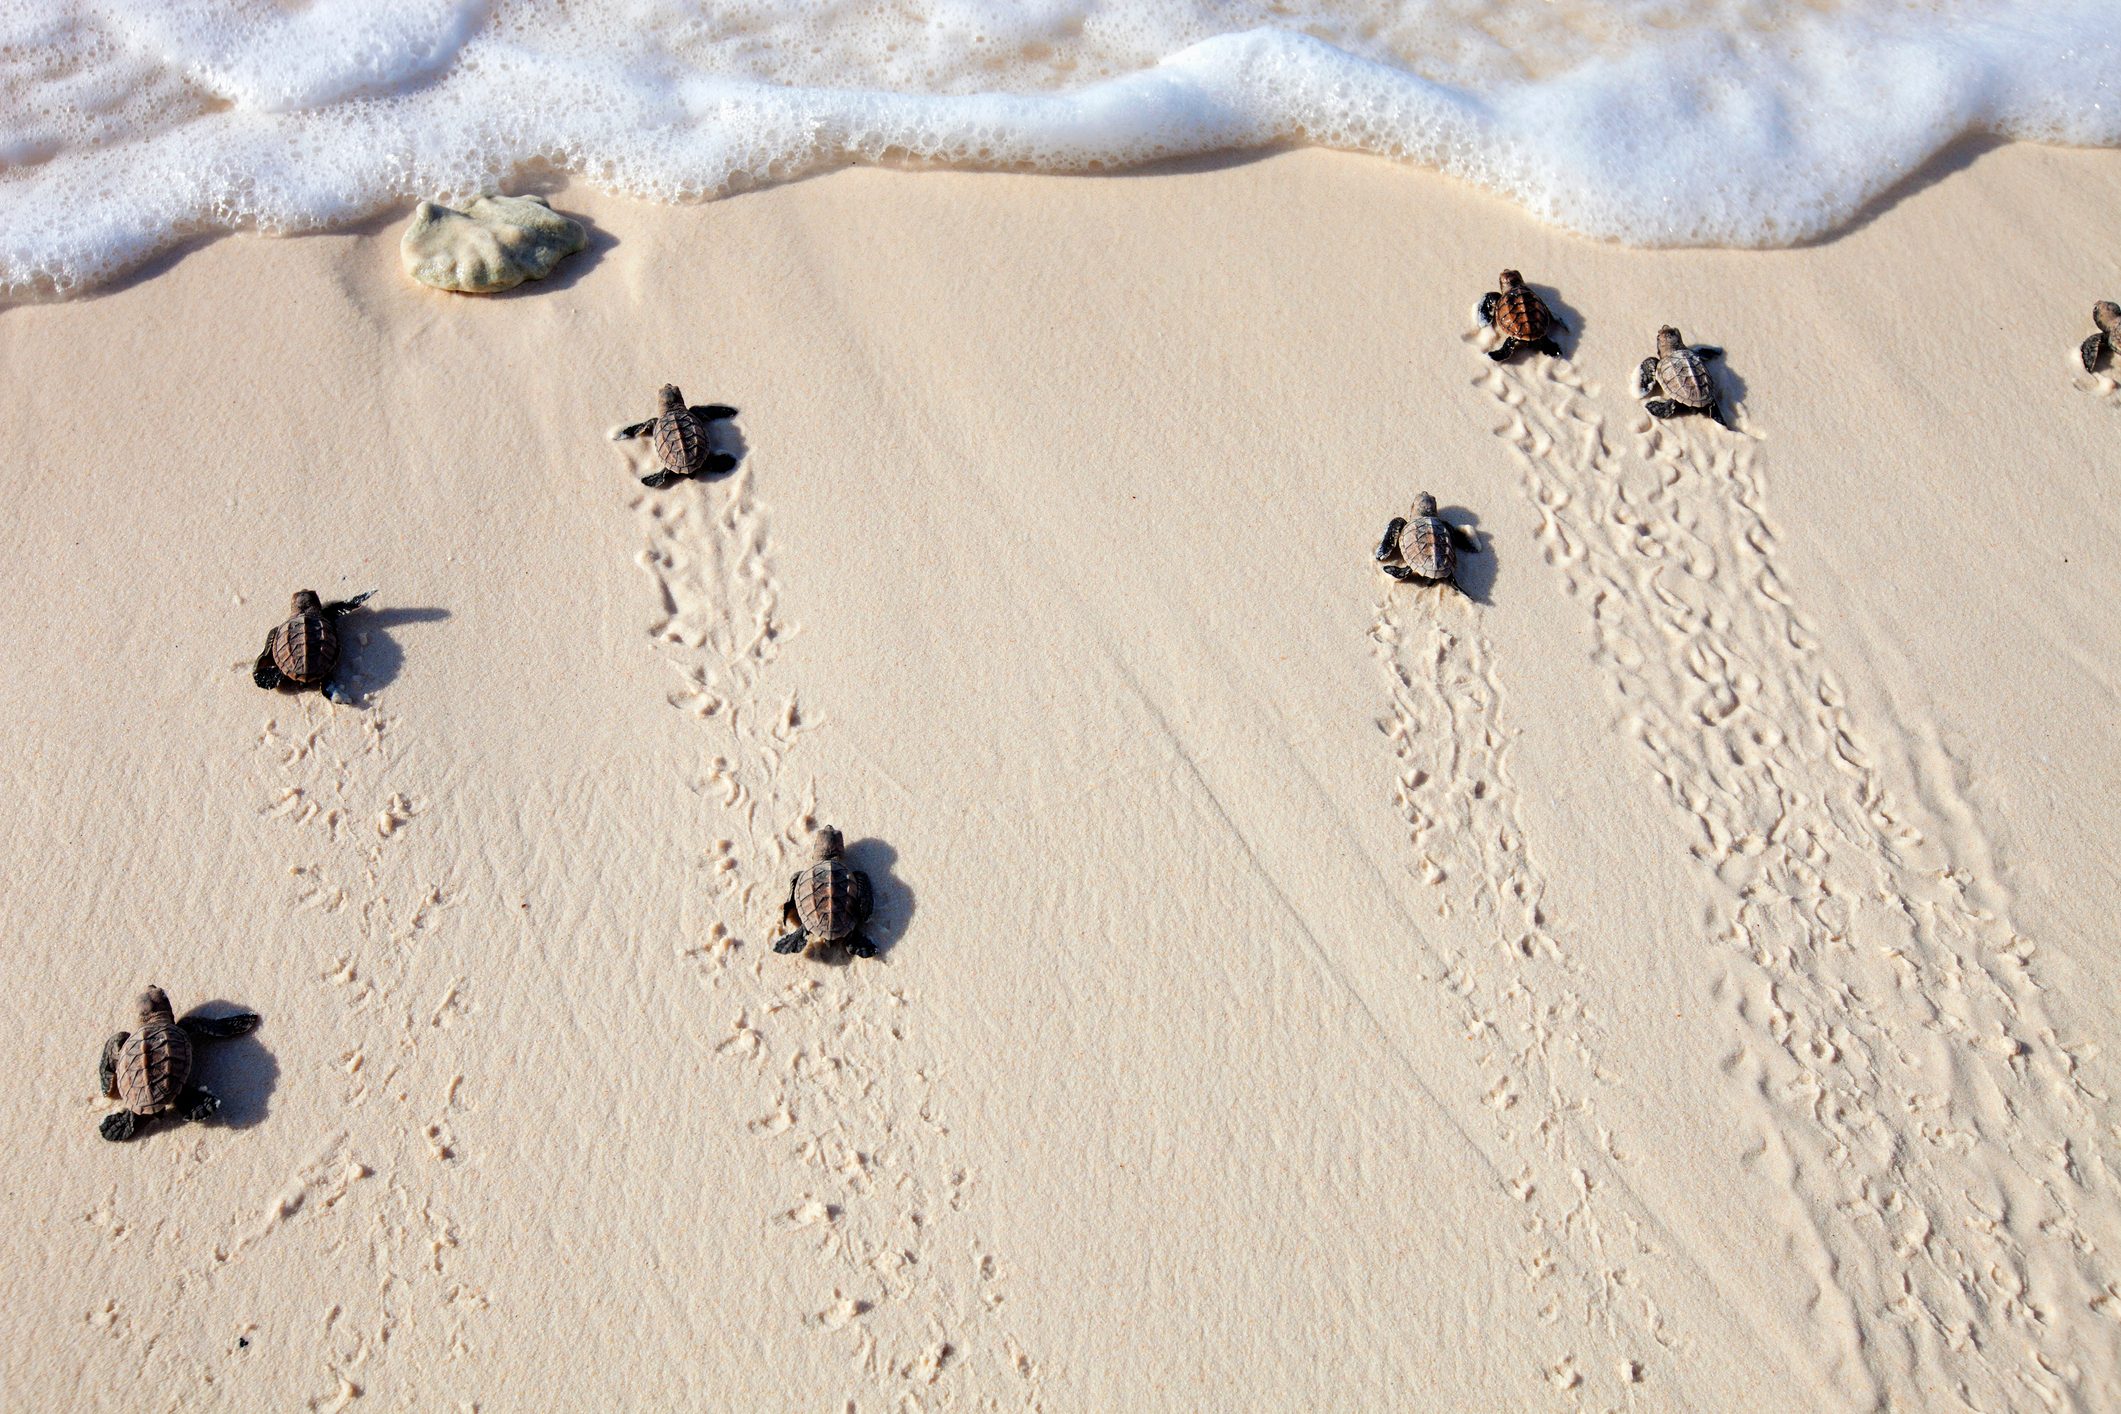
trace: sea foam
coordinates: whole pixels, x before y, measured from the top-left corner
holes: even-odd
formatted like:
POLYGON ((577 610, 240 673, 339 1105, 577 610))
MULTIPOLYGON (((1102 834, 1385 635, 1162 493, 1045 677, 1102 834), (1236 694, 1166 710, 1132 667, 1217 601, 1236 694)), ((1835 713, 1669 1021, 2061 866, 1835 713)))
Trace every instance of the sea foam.
POLYGON ((778 0, 684 5, 635 0, 559 5, 494 0, 160 0, 0 0, 0 292, 65 293, 102 281, 188 235, 227 229, 314 230, 363 218, 409 198, 457 199, 504 187, 533 164, 648 200, 693 201, 853 162, 1083 172, 1207 152, 1307 143, 1376 153, 1453 174, 1573 231, 1639 245, 1780 245, 1829 233, 1955 138, 1972 133, 2082 145, 2121 146, 2121 7, 2113 0, 1436 0, 1420 3, 1097 0, 778 0))

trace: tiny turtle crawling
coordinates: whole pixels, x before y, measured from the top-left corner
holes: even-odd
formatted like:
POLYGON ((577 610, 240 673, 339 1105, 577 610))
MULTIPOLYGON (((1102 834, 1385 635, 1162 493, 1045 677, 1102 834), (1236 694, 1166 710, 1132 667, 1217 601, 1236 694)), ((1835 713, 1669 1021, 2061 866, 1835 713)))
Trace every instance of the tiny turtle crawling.
POLYGON ((1503 335, 1503 343, 1487 355, 1496 362, 1506 361, 1521 348, 1529 347, 1553 357, 1562 357, 1562 351, 1550 336, 1550 331, 1568 332, 1536 292, 1526 285, 1516 270, 1503 270, 1499 277, 1499 289, 1485 294, 1478 309, 1481 323, 1494 327, 1503 335))
POLYGON ((107 1141, 132 1139, 143 1119, 171 1112, 188 1121, 201 1121, 217 1111, 221 1102, 204 1088, 189 1085, 195 1047, 204 1042, 237 1038, 252 1032, 260 1022, 258 1014, 245 1012, 210 1018, 192 1014, 176 1020, 163 989, 150 985, 138 1000, 139 1031, 116 1033, 104 1044, 99 1063, 99 1081, 104 1095, 120 1100, 124 1108, 101 1121, 100 1132, 107 1141))
POLYGON ((2121 304, 2101 300, 2094 305, 2093 318, 2097 331, 2085 339, 2080 348, 2082 362, 2088 373, 2096 373, 2100 363, 2121 349, 2121 304))
POLYGON ((722 474, 734 468, 737 458, 711 449, 708 423, 735 417, 738 409, 718 404, 687 407, 677 385, 664 385, 660 390, 658 416, 620 429, 612 435, 614 440, 626 440, 652 433, 653 446, 664 469, 641 478, 642 484, 659 490, 683 478, 722 474))
POLYGON ((878 951, 861 929, 872 913, 872 888, 867 874, 849 867, 844 860, 844 842, 838 829, 821 826, 813 836, 814 862, 792 877, 790 897, 783 910, 784 923, 792 912, 797 928, 774 943, 775 953, 788 954, 799 952, 811 941, 842 942, 854 957, 873 958, 878 951))
POLYGON ((1416 498, 1411 517, 1393 517, 1374 555, 1384 573, 1401 582, 1443 584, 1463 594, 1455 579, 1459 551, 1477 552, 1477 542, 1469 532, 1441 518, 1434 497, 1425 492, 1416 498))
POLYGON ((1727 429, 1730 425, 1721 408, 1718 394, 1705 364, 1722 356, 1723 350, 1713 346, 1687 346, 1677 329, 1666 325, 1657 332, 1657 354, 1644 359, 1638 370, 1637 394, 1646 400, 1644 409, 1660 420, 1690 413, 1705 414, 1727 429))
POLYGON ((290 619, 270 630, 265 647, 254 664, 253 680, 260 688, 299 690, 317 687, 332 701, 344 700, 331 680, 341 657, 336 619, 362 605, 376 591, 368 591, 349 600, 323 604, 314 590, 301 590, 292 595, 290 619))

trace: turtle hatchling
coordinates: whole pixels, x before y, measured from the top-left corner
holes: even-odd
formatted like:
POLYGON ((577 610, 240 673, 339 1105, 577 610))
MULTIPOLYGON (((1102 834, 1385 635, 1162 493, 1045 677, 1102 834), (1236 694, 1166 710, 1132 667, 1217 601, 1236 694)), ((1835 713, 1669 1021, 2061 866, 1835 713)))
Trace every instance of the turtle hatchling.
POLYGON ((1482 324, 1494 327, 1503 337, 1503 343, 1487 355, 1498 363, 1509 359, 1521 348, 1531 348, 1554 357, 1562 357, 1562 351, 1550 336, 1550 331, 1568 332, 1536 292, 1526 285, 1516 270, 1503 270, 1499 278, 1499 290, 1485 294, 1478 309, 1482 324))
POLYGON ((1410 517, 1393 517, 1374 555, 1384 573, 1400 582, 1442 584, 1464 593, 1455 580, 1459 551, 1477 552, 1477 543, 1470 533, 1441 518, 1434 497, 1425 493, 1417 497, 1410 517))
POLYGON ((217 1111, 221 1102, 204 1088, 189 1084, 195 1048, 202 1043, 237 1038, 251 1033, 261 1021, 257 1013, 244 1012, 210 1018, 192 1014, 176 1020, 164 991, 151 984, 138 998, 138 1032, 118 1032, 104 1044, 99 1063, 99 1081, 104 1095, 121 1101, 124 1108, 101 1121, 100 1132, 107 1141, 125 1141, 135 1136, 142 1121, 157 1115, 173 1114, 187 1121, 202 1121, 217 1111))
POLYGON ((324 603, 313 590, 301 590, 292 595, 290 619, 270 630, 265 647, 254 664, 253 680, 260 688, 295 690, 318 688, 334 703, 346 700, 332 682, 341 655, 336 619, 360 607, 376 591, 368 591, 349 600, 324 603))
POLYGON ((659 392, 659 413, 653 418, 620 429, 612 435, 614 440, 628 440, 649 434, 663 469, 641 478, 642 484, 659 490, 683 478, 724 474, 736 466, 736 457, 712 449, 708 424, 737 416, 737 408, 719 404, 688 407, 677 385, 664 385, 659 392))
POLYGON ((872 890, 868 875, 845 864, 842 834, 835 828, 820 827, 813 836, 814 862, 793 876, 790 897, 783 910, 784 924, 793 913, 797 928, 774 943, 774 952, 789 955, 803 950, 809 942, 842 943, 855 958, 872 958, 878 950, 861 930, 872 914, 872 890))
POLYGON ((1677 329, 1666 325, 1657 332, 1657 355, 1644 359, 1638 369, 1637 394, 1646 400, 1645 409, 1654 417, 1664 419, 1691 413, 1705 414, 1727 429, 1730 425, 1721 408, 1717 391, 1706 366, 1708 361, 1722 357, 1723 349, 1711 346, 1687 346, 1677 329))
POLYGON ((2121 304, 2101 300, 2094 305, 2093 318, 2097 331, 2085 339, 2080 348, 2082 362, 2088 373, 2096 373, 2101 362, 2116 355, 2121 349, 2121 304))

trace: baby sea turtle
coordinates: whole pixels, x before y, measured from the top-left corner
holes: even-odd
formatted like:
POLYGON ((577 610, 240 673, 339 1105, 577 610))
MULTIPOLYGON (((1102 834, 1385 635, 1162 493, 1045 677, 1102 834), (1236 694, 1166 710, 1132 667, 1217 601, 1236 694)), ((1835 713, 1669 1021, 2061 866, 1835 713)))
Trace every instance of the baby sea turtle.
POLYGON ((2080 349, 2083 365, 2088 373, 2096 373, 2099 363, 2121 351, 2121 305, 2111 301, 2099 301, 2094 305, 2093 319, 2098 332, 2085 339, 2080 349))
POLYGON ((792 911, 798 928, 775 942, 773 950, 784 955, 799 952, 811 941, 842 942, 856 958, 872 958, 878 950, 860 929, 872 914, 872 889, 867 875, 845 864, 843 838, 836 828, 820 827, 813 836, 814 862, 792 877, 790 898, 783 910, 784 924, 792 911))
POLYGON ((323 603, 313 590, 301 590, 292 595, 290 619, 269 632, 265 648, 254 663, 254 681, 260 688, 299 690, 317 687, 332 701, 344 700, 331 681, 341 653, 336 621, 340 615, 354 611, 376 591, 368 591, 349 600, 323 603))
POLYGON ((260 1023, 258 1014, 246 1012, 208 1018, 194 1013, 176 1020, 164 991, 151 984, 138 999, 139 1032, 118 1032, 104 1044, 99 1064, 99 1079, 103 1093, 122 1102, 125 1108, 101 1121, 100 1132, 107 1141, 130 1140, 144 1119, 171 1112, 188 1121, 201 1121, 216 1112, 221 1102, 203 1087, 188 1086, 196 1044, 249 1035, 260 1023))
POLYGON ((1479 305, 1481 323, 1495 327, 1503 336, 1503 343, 1487 355, 1498 363, 1509 359, 1521 348, 1528 347, 1555 357, 1562 357, 1562 352, 1549 335, 1550 331, 1568 332, 1540 297, 1526 284, 1516 270, 1503 270, 1499 278, 1499 290, 1487 293, 1479 305))
POLYGON ((1434 497, 1425 492, 1416 498, 1411 517, 1393 517, 1374 555, 1386 575, 1402 582, 1442 584, 1464 593, 1455 579, 1459 551, 1477 552, 1477 542, 1470 533, 1440 518, 1434 497))
POLYGON ((664 470, 642 477, 642 484, 659 490, 682 478, 722 474, 734 468, 737 458, 711 449, 708 423, 735 417, 738 409, 718 404, 687 407, 677 385, 664 385, 659 394, 659 413, 656 417, 622 428, 613 434, 613 440, 626 440, 652 433, 653 445, 664 470))
POLYGON ((1703 413, 1725 427, 1731 426, 1720 407, 1718 395, 1705 363, 1722 356, 1723 349, 1712 346, 1687 346, 1677 328, 1666 326, 1657 331, 1657 355, 1644 359, 1638 370, 1637 395, 1648 400, 1644 408, 1659 420, 1689 413, 1703 413))

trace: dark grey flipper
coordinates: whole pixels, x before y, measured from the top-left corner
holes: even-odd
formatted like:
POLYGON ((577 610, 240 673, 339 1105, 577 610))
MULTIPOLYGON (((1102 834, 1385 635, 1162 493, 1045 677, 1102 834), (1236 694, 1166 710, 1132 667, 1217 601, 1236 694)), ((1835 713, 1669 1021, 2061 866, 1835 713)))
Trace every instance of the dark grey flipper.
POLYGON ((1508 360, 1521 346, 1519 341, 1515 338, 1506 336, 1501 346, 1494 350, 1488 352, 1488 356, 1492 361, 1501 362, 1508 360))
POLYGON ((703 421, 727 420, 738 416, 738 409, 727 405, 717 404, 710 404, 689 408, 692 414, 703 421))
POLYGON ((698 474, 704 476, 721 476, 733 471, 738 464, 738 459, 729 453, 708 453, 704 458, 701 470, 698 474))
POLYGON ((1390 577, 1400 582, 1407 583, 1417 582, 1418 578, 1410 568, 1400 564, 1384 564, 1379 567, 1390 577))
POLYGON ((102 1051, 99 1063, 99 1082, 102 1093, 111 1098, 116 1098, 118 1094, 116 1071, 119 1055, 129 1039, 129 1033, 121 1032, 111 1037, 106 1043, 102 1051))
POLYGON ((855 887, 855 904, 857 916, 864 923, 873 915, 874 897, 872 883, 864 871, 851 871, 855 887))
POLYGON ((274 691, 284 685, 284 679, 273 658, 273 645, 279 629, 269 631, 265 648, 255 662, 253 672, 254 683, 261 688, 274 691))
POLYGON ((1473 532, 1465 528, 1445 522, 1452 541, 1461 549, 1470 553, 1479 553, 1480 549, 1478 538, 1473 532))
POLYGON ((666 470, 662 470, 640 478, 641 484, 652 489, 664 489, 681 479, 677 473, 666 470))
POLYGON ((878 951, 875 944, 862 932, 858 931, 846 940, 846 947, 855 958, 868 959, 876 957, 878 951))
POLYGON ((1645 403, 1645 410, 1657 419, 1668 419, 1692 410, 1674 401, 1665 399, 1656 399, 1645 403))
POLYGON ((654 427, 658 419, 652 418, 622 428, 611 434, 613 440, 628 440, 640 437, 654 427))
POLYGON ((807 935, 799 929, 776 941, 771 948, 777 954, 792 954, 802 951, 807 941, 807 935))
POLYGON ((1726 429, 1730 429, 1732 426, 1720 405, 1720 400, 1712 399, 1703 412, 1726 429))
POLYGON ((206 1017, 194 1013, 181 1018, 178 1023, 194 1040, 216 1041, 233 1039, 252 1033, 260 1023, 261 1017, 256 1013, 240 1012, 216 1017, 206 1017))
POLYGON ((1558 344, 1551 337, 1540 339, 1534 346, 1535 350, 1554 358, 1563 358, 1564 354, 1558 344))
POLYGON ((1386 531, 1375 552, 1375 557, 1380 563, 1389 560, 1397 553, 1398 539, 1406 523, 1406 517, 1394 517, 1389 523, 1386 531))
POLYGON ((2106 335, 2102 332, 2097 332, 2085 339, 2080 348, 2080 356, 2087 373, 2096 373, 2099 364, 2108 352, 2108 343, 2106 335))
POLYGON ((1659 360, 1653 356, 1644 359, 1639 366, 1637 381, 1637 396, 1646 398, 1658 391, 1657 368, 1659 360))
POLYGON ((357 609, 378 591, 371 590, 344 601, 338 601, 321 605, 321 611, 328 615, 335 616, 351 612, 357 609))
POLYGON ((1550 310, 1548 323, 1551 329, 1566 334, 1570 332, 1568 328, 1558 317, 1554 317, 1550 310))
POLYGON ((1482 326, 1492 326, 1494 311, 1500 300, 1500 292, 1490 292, 1485 294, 1480 302, 1478 316, 1482 326))
POLYGON ((212 1116, 220 1107, 221 1101, 210 1092, 201 1087, 194 1086, 187 1089, 178 1096, 176 1102, 176 1112, 187 1122, 200 1122, 212 1116))
POLYGON ((139 1128, 141 1117, 128 1110, 122 1110, 105 1118, 98 1127, 103 1139, 114 1142, 120 1142, 132 1139, 139 1128))
POLYGON ((1693 352, 1704 361, 1712 360, 1722 357, 1725 351, 1720 347, 1703 345, 1693 346, 1693 352))

